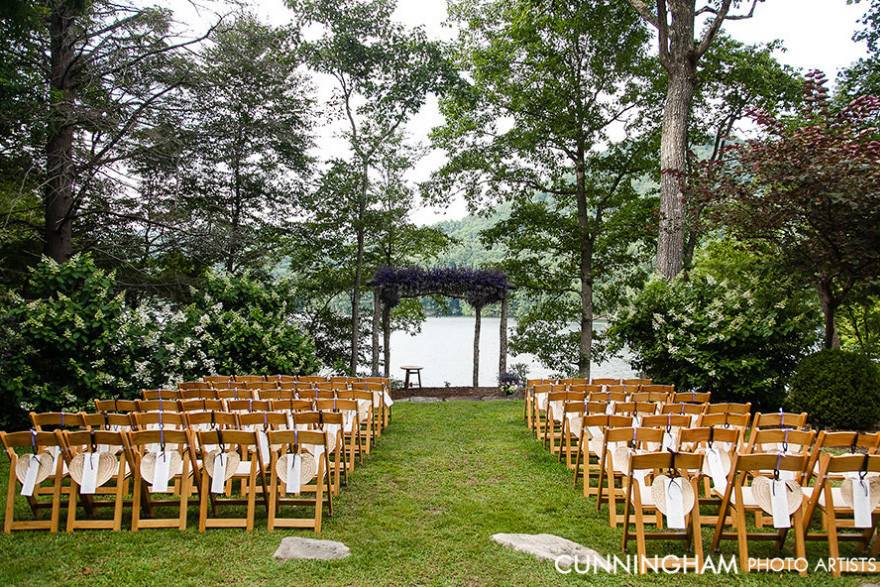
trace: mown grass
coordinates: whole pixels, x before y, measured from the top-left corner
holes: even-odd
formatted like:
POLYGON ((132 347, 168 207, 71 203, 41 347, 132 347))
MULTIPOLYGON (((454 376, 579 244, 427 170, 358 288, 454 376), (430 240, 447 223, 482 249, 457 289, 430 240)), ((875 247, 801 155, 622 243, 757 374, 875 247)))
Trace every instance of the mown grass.
MULTIPOLYGON (((626 575, 559 575, 551 564, 508 550, 489 541, 496 532, 553 533, 608 554, 620 553, 620 531, 609 528, 605 511, 597 514, 594 503, 572 489, 570 473, 529 436, 521 421, 521 403, 509 401, 474 402, 454 401, 432 404, 398 403, 391 428, 364 467, 359 468, 337 502, 333 518, 326 520, 322 538, 343 541, 353 550, 351 558, 334 562, 278 562, 271 557, 282 537, 289 535, 313 536, 307 531, 265 531, 265 515, 259 507, 257 528, 251 535, 239 530, 214 530, 199 535, 194 514, 188 531, 160 530, 129 532, 82 531, 72 534, 21 533, 0 537, 0 582, 4 585, 126 585, 131 584, 182 585, 529 585, 675 583, 706 585, 720 583, 825 585, 832 580, 827 574, 812 574, 804 580, 792 575, 708 576, 673 577, 657 575, 642 579, 626 575)), ((649 544, 652 553, 680 552, 679 545, 649 544)), ((769 544, 755 544, 753 555, 771 555, 769 544)), ((824 556, 823 545, 809 545, 811 557, 824 556)), ((861 584, 865 578, 851 578, 839 584, 861 584)), ((734 554, 736 543, 727 543, 723 553, 734 554)), ((0 473, 5 481, 9 462, 3 462, 0 473)), ((844 554, 856 554, 847 546, 844 554)), ((25 503, 17 505, 26 514, 25 503)))

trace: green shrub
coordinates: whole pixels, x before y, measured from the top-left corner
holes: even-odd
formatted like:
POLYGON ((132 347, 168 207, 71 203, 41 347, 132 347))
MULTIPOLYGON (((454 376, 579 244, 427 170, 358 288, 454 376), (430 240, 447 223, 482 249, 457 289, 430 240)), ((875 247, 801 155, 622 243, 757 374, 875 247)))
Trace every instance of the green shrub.
POLYGON ((861 354, 841 350, 825 349, 804 359, 797 368, 791 380, 787 403, 790 409, 807 412, 812 423, 818 426, 836 429, 853 429, 858 430, 873 429, 880 421, 880 369, 867 357, 861 354))
POLYGON ((193 302, 180 311, 172 313, 162 319, 165 324, 162 341, 155 351, 165 367, 165 375, 171 383, 181 379, 190 379, 212 373, 233 374, 307 374, 316 372, 321 366, 316 356, 314 342, 296 322, 285 301, 274 288, 248 276, 231 276, 209 272, 201 289, 192 291, 193 302))
POLYGON ((814 294, 790 282, 782 271, 758 256, 729 241, 720 241, 700 253, 689 276, 668 281, 658 278, 650 279, 641 290, 630 292, 627 304, 613 318, 608 333, 610 351, 628 348, 633 355, 632 366, 661 383, 673 383, 680 389, 711 390, 715 401, 748 401, 762 409, 777 409, 784 400, 785 383, 801 359, 813 349, 817 340, 819 315, 813 300, 814 294))
POLYGON ((90 406, 94 398, 131 396, 153 383, 152 373, 146 368, 150 353, 144 342, 155 327, 145 315, 126 306, 123 292, 115 292, 114 275, 98 269, 89 255, 79 255, 60 265, 46 258, 32 269, 23 293, 11 292, 6 294, 0 307, 0 353, 0 392, 3 398, 2 426, 10 428, 20 426, 26 411, 79 410, 90 406))

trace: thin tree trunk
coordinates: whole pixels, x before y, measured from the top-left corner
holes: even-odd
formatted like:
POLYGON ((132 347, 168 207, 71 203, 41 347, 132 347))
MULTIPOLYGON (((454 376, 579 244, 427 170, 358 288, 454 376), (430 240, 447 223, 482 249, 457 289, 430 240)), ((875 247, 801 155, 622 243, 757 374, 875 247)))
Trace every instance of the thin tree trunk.
POLYGON ((390 369, 391 351, 390 347, 391 325, 391 308, 384 304, 382 304, 382 319, 383 341, 383 346, 384 364, 383 369, 384 377, 390 378, 390 369))
POLYGON ((661 175, 661 194, 658 243, 657 248, 656 271, 666 278, 671 279, 680 273, 684 266, 686 197, 684 192, 686 177, 688 128, 696 81, 694 70, 691 66, 679 66, 669 70, 669 81, 663 118, 660 155, 661 175))
POLYGON ((382 315, 381 301, 378 287, 374 287, 373 292, 373 310, 371 334, 371 376, 379 376, 380 350, 380 334, 382 315))
POLYGON ((501 302, 500 321, 499 344, 499 378, 507 372, 508 337, 508 307, 509 303, 506 295, 501 302))
POLYGON ((71 86, 75 55, 73 23, 77 15, 72 2, 64 1, 53 3, 49 20, 50 44, 50 120, 47 131, 46 154, 46 164, 47 178, 44 190, 44 209, 45 233, 44 254, 60 263, 67 261, 73 254, 72 233, 72 218, 74 203, 74 184, 75 174, 73 158, 74 126, 74 92, 71 86))
POLYGON ((360 326, 360 299, 363 274, 365 236, 365 229, 363 225, 366 208, 366 202, 368 190, 368 174, 369 170, 367 165, 362 165, 362 171, 361 192, 359 196, 356 233, 357 245, 354 282, 351 296, 352 306, 352 322, 350 368, 350 374, 356 377, 359 360, 360 326))
POLYGON ((479 367, 480 345, 481 319, 481 307, 475 307, 474 341, 473 346, 473 387, 479 387, 479 367))
POLYGON ((581 377, 590 378, 593 330, 593 280, 592 265, 593 245, 589 228, 589 212, 587 208, 585 180, 584 155, 583 149, 579 148, 579 160, 576 164, 576 187, 579 236, 578 234, 579 250, 579 276, 581 283, 581 312, 578 363, 578 372, 581 377))
POLYGON ((356 377, 359 360, 360 326, 360 309, 361 285, 363 277, 364 237, 363 228, 357 228, 357 248, 355 274, 351 298, 352 310, 351 355, 350 360, 350 374, 356 377))
POLYGON ((823 343, 825 349, 836 348, 840 348, 840 341, 837 335, 835 317, 838 304, 834 297, 832 285, 829 279, 821 279, 817 285, 820 302, 824 317, 824 336, 823 343))

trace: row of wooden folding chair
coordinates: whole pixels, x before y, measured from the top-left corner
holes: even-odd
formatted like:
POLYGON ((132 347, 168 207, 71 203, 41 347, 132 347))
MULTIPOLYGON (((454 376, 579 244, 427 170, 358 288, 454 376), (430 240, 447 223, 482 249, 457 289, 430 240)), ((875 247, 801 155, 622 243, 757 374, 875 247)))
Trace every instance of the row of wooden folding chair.
MULTIPOLYGON (((758 413, 750 421, 747 414, 701 414, 706 421, 716 421, 718 425, 695 428, 680 414, 660 415, 645 416, 640 426, 632 427, 632 416, 581 413, 582 436, 594 442, 592 452, 602 455, 598 465, 599 481, 594 488, 590 481, 590 468, 584 468, 584 494, 597 496, 597 508, 608 503, 610 525, 624 524, 623 547, 635 537, 642 572, 648 562, 645 550, 645 538, 684 539, 694 546, 694 557, 675 561, 679 568, 702 568, 702 546, 698 537, 701 523, 708 521, 716 525, 712 548, 717 552, 721 539, 736 539, 742 571, 767 569, 779 564, 789 570, 805 572, 804 540, 826 540, 830 557, 838 563, 833 574, 848 570, 858 572, 872 571, 875 567, 867 563, 839 560, 839 540, 859 541, 865 549, 872 543, 872 557, 880 551, 880 540, 874 540, 880 502, 880 455, 880 433, 820 432, 798 429, 806 424, 806 414, 758 413), (675 531, 663 530, 663 516, 669 512, 658 512, 658 492, 643 481, 665 467, 688 470, 675 483, 675 490, 687 483, 692 499, 683 518, 677 519, 675 531), (754 499, 754 491, 765 492, 773 483, 785 483, 786 491, 796 486, 804 495, 801 506, 775 518, 769 516, 767 503, 754 499), (748 555, 748 540, 773 540, 781 549, 789 526, 795 530, 795 557, 782 559, 755 559, 748 555), (853 529, 852 491, 859 489, 871 494, 869 485, 856 486, 851 474, 861 462, 860 476, 873 475, 877 494, 869 513, 862 512, 861 528, 853 529), (700 514, 700 504, 717 504, 719 513, 709 517, 700 514), (822 514, 822 530, 813 530, 810 524, 815 510, 822 514), (865 452, 856 456, 836 456, 829 452, 841 449, 865 452), (755 530, 747 529, 744 517, 755 515, 755 530), (840 482, 854 484, 846 498, 843 489, 834 485, 840 482), (670 439, 670 422, 679 426, 678 437, 670 439), (645 533, 646 522, 659 529, 652 537, 645 533), (589 428, 602 431, 591 440, 586 432, 589 428), (601 438, 602 447, 595 447, 596 438, 601 438), (760 477, 754 490, 749 483, 760 477), (616 507, 623 500, 623 515, 616 507), (817 479, 813 487, 807 486, 811 478, 817 479), (745 441, 746 425, 751 433, 745 441), (745 504, 737 512, 736 503, 745 504)), ((575 487, 579 476, 581 453, 576 454, 575 487)), ((677 477, 671 474, 664 482, 677 477)))
POLYGON ((268 528, 283 527, 311 528, 319 534, 324 506, 332 516, 331 452, 325 430, 268 430, 264 440, 253 430, 218 429, 193 431, 162 428, 158 430, 120 431, 99 430, 4 433, 0 436, 10 461, 4 531, 37 530, 57 531, 61 508, 67 506, 66 531, 81 529, 121 529, 123 508, 130 504, 132 532, 147 528, 186 528, 190 496, 198 494, 200 532, 213 527, 239 527, 252 531, 257 495, 261 496, 268 513, 268 528), (33 520, 15 519, 16 494, 24 495, 32 509, 33 520), (290 505, 308 506, 314 511, 310 517, 282 516, 279 508, 290 505), (215 512, 223 505, 246 505, 243 517, 219 517, 215 512), (112 507, 112 519, 94 517, 97 508, 112 507), (175 507, 177 515, 161 517, 157 510, 175 507), (240 496, 230 499, 235 481, 241 481, 240 496), (87 519, 78 519, 78 501, 84 507, 87 519), (39 519, 38 511, 50 509, 49 519, 39 519), (19 454, 30 447, 31 453, 19 454), (127 500, 131 483, 131 499, 127 500))

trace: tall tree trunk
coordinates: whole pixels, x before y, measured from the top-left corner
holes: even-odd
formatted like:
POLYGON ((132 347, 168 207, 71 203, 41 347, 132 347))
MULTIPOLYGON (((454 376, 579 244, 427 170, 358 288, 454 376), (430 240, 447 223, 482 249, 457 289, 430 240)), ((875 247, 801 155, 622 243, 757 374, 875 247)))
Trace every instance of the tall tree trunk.
POLYGON ((501 303, 499 337, 499 378, 507 372, 508 337, 508 307, 509 303, 506 294, 501 303))
POLYGON ((356 376, 359 359, 360 327, 360 311, 361 285, 363 278, 364 234, 363 228, 357 227, 357 247, 355 273, 354 281, 351 298, 352 312, 351 351, 349 370, 352 376, 356 376))
POLYGON ((480 346, 481 320, 481 307, 475 307, 474 339, 473 346, 473 387, 479 387, 479 368, 480 346))
POLYGON ((382 320, 383 342, 383 376, 390 379, 390 369, 391 351, 390 347, 391 325, 391 308, 384 304, 382 304, 382 320))
POLYGON ((352 311, 351 352, 349 369, 352 376, 356 376, 359 359, 360 327, 360 302, 363 273, 365 238, 364 218, 366 210, 366 202, 368 190, 368 167, 365 163, 362 167, 361 193, 359 195, 356 234, 357 243, 354 280, 351 297, 352 311))
POLYGON ((669 79, 662 126, 660 157, 661 175, 661 194, 659 228, 656 263, 656 270, 667 279, 671 279, 680 273, 684 267, 685 239, 684 231, 685 227, 686 201, 684 192, 687 168, 687 139, 692 104, 696 83, 695 67, 691 65, 673 67, 669 69, 669 79))
POLYGON ((49 21, 50 43, 50 117, 46 147, 46 164, 47 178, 44 189, 44 209, 45 233, 44 254, 60 263, 67 261, 73 254, 72 233, 72 220, 74 204, 74 184, 75 174, 73 158, 74 126, 74 93, 71 80, 75 69, 74 20, 78 15, 72 1, 53 2, 49 21))
POLYGON ((589 213, 587 205, 585 181, 584 152, 583 148, 579 148, 578 153, 579 159, 576 163, 576 189, 578 220, 579 266, 579 276, 581 283, 581 311, 578 368, 579 375, 586 378, 590 378, 592 344, 593 340, 593 279, 592 266, 593 244, 589 224, 589 213))
POLYGON ((838 304, 833 292, 833 287, 830 279, 822 278, 817 285, 817 288, 824 317, 824 336, 823 340, 824 348, 828 349, 833 348, 840 348, 840 341, 836 329, 836 321, 835 317, 838 304))
POLYGON ((379 288, 374 286, 373 293, 373 311, 371 333, 371 376, 379 376, 380 352, 380 334, 382 315, 382 306, 379 294, 379 288))

